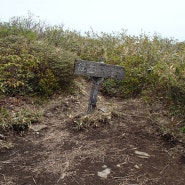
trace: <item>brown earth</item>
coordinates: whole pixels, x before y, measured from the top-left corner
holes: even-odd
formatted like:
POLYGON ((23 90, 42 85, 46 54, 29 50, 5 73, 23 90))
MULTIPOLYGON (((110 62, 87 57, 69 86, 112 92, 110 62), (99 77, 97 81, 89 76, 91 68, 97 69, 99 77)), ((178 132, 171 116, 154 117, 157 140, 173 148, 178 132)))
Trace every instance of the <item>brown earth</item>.
POLYGON ((7 135, 6 142, 12 143, 10 149, 0 148, 0 184, 3 185, 99 185, 185 185, 185 155, 183 143, 178 142, 171 134, 162 134, 158 126, 158 122, 162 124, 170 120, 160 104, 153 107, 147 106, 139 99, 121 100, 114 98, 107 98, 100 96, 98 101, 97 110, 91 114, 83 114, 87 108, 87 104, 89 95, 89 84, 82 80, 78 83, 82 91, 76 95, 64 96, 59 96, 42 106, 43 117, 40 123, 34 124, 30 127, 29 131, 21 136, 15 133, 7 135))

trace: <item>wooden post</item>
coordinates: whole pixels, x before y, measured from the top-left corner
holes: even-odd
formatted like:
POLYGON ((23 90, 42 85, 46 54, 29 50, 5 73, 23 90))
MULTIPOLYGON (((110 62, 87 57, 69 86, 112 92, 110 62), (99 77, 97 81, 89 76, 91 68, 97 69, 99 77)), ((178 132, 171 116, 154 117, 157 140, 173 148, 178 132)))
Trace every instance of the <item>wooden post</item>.
POLYGON ((93 111, 96 107, 97 98, 98 92, 98 88, 100 83, 103 82, 104 78, 113 78, 121 80, 125 77, 125 70, 123 67, 114 65, 106 64, 105 65, 102 59, 100 59, 100 62, 96 62, 83 60, 75 60, 74 73, 74 74, 86 76, 90 76, 92 80, 92 87, 90 95, 89 103, 87 112, 89 113, 93 111))
POLYGON ((92 86, 90 96, 88 108, 87 112, 89 113, 93 111, 96 107, 97 98, 98 92, 98 88, 100 83, 103 82, 103 78, 101 77, 91 77, 92 81, 92 86))

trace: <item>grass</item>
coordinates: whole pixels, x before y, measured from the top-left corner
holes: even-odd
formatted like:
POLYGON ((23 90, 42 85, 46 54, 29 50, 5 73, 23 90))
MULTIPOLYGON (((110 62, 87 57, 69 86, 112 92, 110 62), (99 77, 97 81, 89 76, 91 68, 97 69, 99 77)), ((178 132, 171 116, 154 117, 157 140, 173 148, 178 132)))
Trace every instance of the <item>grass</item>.
POLYGON ((32 124, 38 122, 41 117, 42 113, 37 110, 32 108, 24 108, 26 107, 21 108, 17 111, 11 111, 6 108, 2 107, 1 106, 0 113, 1 114, 0 121, 0 130, 2 130, 13 129, 13 130, 18 132, 19 133, 27 130, 30 124, 32 124))
MULTIPOLYGON (((105 63, 123 66, 126 70, 126 77, 123 81, 118 81, 111 79, 105 79, 101 89, 103 93, 110 96, 116 96, 124 99, 138 97, 143 97, 145 102, 154 102, 158 100, 162 101, 171 112, 171 116, 175 116, 180 119, 185 120, 185 55, 185 42, 180 42, 177 40, 169 38, 163 38, 159 35, 155 34, 152 36, 142 33, 137 36, 128 35, 126 31, 118 32, 109 34, 107 33, 97 33, 92 30, 82 35, 79 31, 64 29, 64 26, 50 26, 39 20, 35 20, 34 16, 29 15, 28 17, 14 17, 8 22, 0 22, 0 96, 17 96, 15 95, 42 96, 48 97, 58 92, 70 92, 74 91, 74 79, 73 70, 74 60, 77 58, 94 61, 99 61, 99 57, 103 57, 105 63)), ((4 117, 0 120, 9 119, 5 114, 11 114, 12 120, 8 122, 19 122, 20 117, 22 125, 25 122, 31 122, 29 116, 24 113, 6 113, 6 110, 2 110, 4 117), (26 119, 23 118, 25 115, 26 119)), ((1 121, 1 125, 6 126, 5 121, 1 121)))
POLYGON ((0 140, 0 149, 9 149, 13 148, 13 146, 12 142, 11 142, 0 140))

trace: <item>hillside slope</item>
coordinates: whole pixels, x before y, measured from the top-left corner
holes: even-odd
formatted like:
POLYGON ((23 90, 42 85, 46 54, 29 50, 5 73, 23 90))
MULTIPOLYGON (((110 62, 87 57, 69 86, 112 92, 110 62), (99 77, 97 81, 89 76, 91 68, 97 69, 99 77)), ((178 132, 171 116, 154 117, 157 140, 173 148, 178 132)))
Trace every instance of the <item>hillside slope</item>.
POLYGON ((0 154, 0 185, 58 185, 78 185, 104 185, 155 185, 163 184, 170 185, 183 185, 185 174, 185 153, 183 145, 177 141, 170 135, 161 134, 156 122, 164 123, 169 121, 161 105, 157 104, 155 108, 144 105, 142 101, 138 99, 120 100, 120 99, 104 97, 100 95, 98 99, 97 110, 91 114, 85 114, 87 107, 91 84, 79 79, 78 84, 80 92, 74 95, 65 96, 58 96, 46 103, 42 106, 43 116, 41 122, 31 125, 27 134, 22 136, 15 135, 7 136, 6 140, 12 143, 12 147, 8 150, 1 147, 0 154))

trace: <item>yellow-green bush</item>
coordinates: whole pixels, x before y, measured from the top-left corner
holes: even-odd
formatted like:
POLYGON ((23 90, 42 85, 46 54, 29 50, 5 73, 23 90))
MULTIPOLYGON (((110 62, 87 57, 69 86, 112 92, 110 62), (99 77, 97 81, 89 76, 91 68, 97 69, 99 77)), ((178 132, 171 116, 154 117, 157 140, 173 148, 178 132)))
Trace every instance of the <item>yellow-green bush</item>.
POLYGON ((47 44, 43 42, 34 41, 32 42, 24 37, 20 36, 9 36, 4 38, 0 39, 0 89, 1 93, 13 95, 18 94, 22 94, 22 95, 31 93, 36 94, 44 95, 48 95, 52 94, 56 91, 64 89, 68 85, 70 85, 73 79, 72 71, 73 67, 73 63, 75 59, 75 55, 67 51, 56 48, 47 44))
POLYGON ((81 59, 98 61, 100 57, 103 57, 106 63, 124 66, 126 70, 126 78, 121 81, 117 81, 110 79, 105 80, 102 86, 102 91, 106 94, 112 96, 119 96, 124 98, 140 96, 146 96, 163 99, 166 103, 175 109, 178 110, 181 115, 185 115, 184 101, 185 92, 184 81, 185 68, 184 64, 185 58, 185 43, 180 43, 173 39, 161 38, 158 34, 151 37, 145 34, 141 34, 138 36, 130 36, 126 34, 126 32, 108 34, 104 33, 98 34, 92 31, 91 32, 87 32, 85 36, 81 36, 79 32, 71 32, 60 27, 57 27, 57 30, 54 29, 47 32, 47 36, 51 44, 62 47, 76 54, 81 59))
POLYGON ((25 130, 28 129, 28 126, 33 123, 38 122, 42 114, 38 110, 34 110, 30 108, 25 108, 18 111, 10 111, 4 107, 0 107, 0 128, 1 130, 5 130, 10 128, 16 131, 20 132, 25 130))
POLYGON ((159 77, 158 83, 156 89, 156 91, 160 92, 160 96, 161 96, 170 104, 173 111, 173 113, 180 115, 180 116, 185 118, 185 64, 184 59, 180 58, 182 59, 176 60, 178 59, 177 55, 171 62, 162 62, 157 64, 154 69, 154 73, 156 73, 159 77))
POLYGON ((105 63, 124 66, 126 70, 126 78, 121 81, 116 81, 112 79, 105 80, 102 86, 102 91, 107 94, 113 96, 119 96, 124 98, 140 96, 148 96, 162 99, 184 118, 185 112, 185 62, 185 42, 179 42, 173 39, 162 38, 158 35, 149 36, 143 33, 138 36, 130 36, 124 31, 110 34, 104 33, 97 34, 92 30, 83 35, 76 31, 65 30, 63 26, 46 26, 40 22, 34 21, 31 16, 27 18, 14 18, 8 23, 0 23, 0 91, 5 94, 28 93, 51 94, 57 90, 63 89, 73 81, 73 63, 76 57, 87 60, 99 61, 100 56, 104 58, 105 63))

